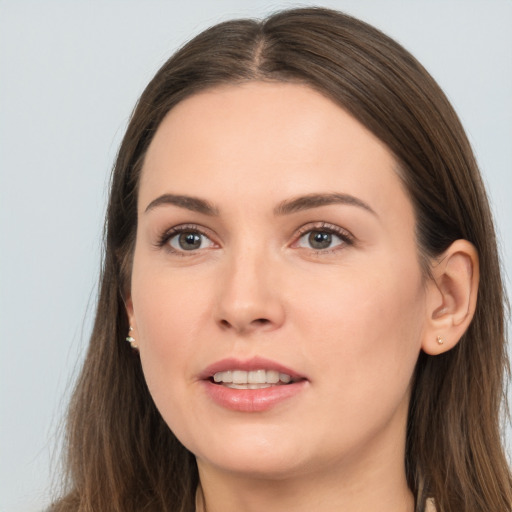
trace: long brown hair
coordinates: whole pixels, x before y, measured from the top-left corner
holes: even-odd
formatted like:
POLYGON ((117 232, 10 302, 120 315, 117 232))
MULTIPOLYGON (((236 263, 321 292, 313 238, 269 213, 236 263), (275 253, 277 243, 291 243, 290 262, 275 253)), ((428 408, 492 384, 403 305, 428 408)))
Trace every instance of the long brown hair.
POLYGON ((500 272, 493 224, 486 195, 472 151, 457 116, 435 81, 407 51, 375 28, 342 13, 316 7, 280 12, 262 21, 239 20, 218 24, 193 39, 163 65, 142 95, 134 111, 115 163, 105 229, 105 248, 97 313, 87 356, 70 405, 67 432, 67 487, 65 496, 52 507, 57 511, 193 511, 198 475, 194 456, 180 444, 158 413, 146 386, 139 359, 125 340, 128 328, 123 296, 130 284, 131 262, 137 225, 137 193, 139 177, 146 150, 164 116, 181 100, 201 90, 221 84, 254 80, 285 81, 307 84, 343 107, 388 146, 399 164, 399 172, 415 208, 417 242, 427 277, 429 260, 444 251, 455 239, 468 239, 479 251, 481 279, 475 318, 457 347, 440 356, 420 355, 414 377, 407 430, 405 468, 410 488, 416 496, 416 512, 424 511, 426 498, 434 498, 438 512, 512 511, 511 477, 499 434, 507 369, 504 310, 505 298, 500 272))

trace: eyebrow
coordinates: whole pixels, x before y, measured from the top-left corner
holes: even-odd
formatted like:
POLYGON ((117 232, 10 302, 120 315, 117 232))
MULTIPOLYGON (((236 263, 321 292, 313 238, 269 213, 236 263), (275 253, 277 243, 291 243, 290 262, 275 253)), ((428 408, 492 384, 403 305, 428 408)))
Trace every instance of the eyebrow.
MULTIPOLYGON (((374 215, 378 215, 368 204, 356 197, 348 194, 334 193, 327 193, 325 194, 310 194, 283 201, 274 208, 274 215, 278 216, 291 214, 309 209, 336 204, 339 204, 359 207, 368 211, 374 215)), ((196 212, 210 216, 215 216, 219 215, 218 209, 208 201, 195 197, 186 195, 164 194, 151 201, 144 211, 146 213, 162 205, 173 205, 196 212)))
POLYGON ((146 213, 162 205, 174 205, 192 211, 211 216, 215 216, 218 215, 218 209, 207 201, 199 198, 185 195, 164 194, 151 201, 144 211, 146 213))
POLYGON ((366 203, 357 197, 348 194, 334 193, 329 193, 325 194, 310 194, 281 202, 274 210, 274 215, 285 215, 313 208, 335 204, 339 204, 359 207, 377 216, 376 212, 366 203))

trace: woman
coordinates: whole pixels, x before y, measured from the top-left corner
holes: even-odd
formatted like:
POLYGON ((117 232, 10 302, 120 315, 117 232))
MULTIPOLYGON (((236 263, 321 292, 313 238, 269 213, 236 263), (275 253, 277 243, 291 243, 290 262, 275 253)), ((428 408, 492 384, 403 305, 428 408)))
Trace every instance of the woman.
POLYGON ((326 9, 298 9, 277 14, 261 22, 243 20, 219 24, 196 37, 163 66, 144 92, 134 112, 116 162, 107 217, 105 259, 96 321, 87 358, 70 408, 68 434, 69 492, 53 509, 76 510, 292 510, 467 511, 512 510, 511 478, 500 439, 499 423, 505 371, 504 298, 491 215, 477 167, 461 125, 442 92, 423 68, 400 46, 367 24, 326 9))

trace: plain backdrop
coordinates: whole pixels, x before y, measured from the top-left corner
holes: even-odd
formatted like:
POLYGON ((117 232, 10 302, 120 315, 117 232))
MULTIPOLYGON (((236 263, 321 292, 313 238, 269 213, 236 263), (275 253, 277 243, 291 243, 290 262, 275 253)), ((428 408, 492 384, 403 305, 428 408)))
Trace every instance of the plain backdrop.
MULTIPOLYGON (((102 224, 110 169, 133 106, 148 80, 177 47, 206 27, 231 17, 257 17, 298 3, 282 1, 241 0, 137 1, 46 1, 0 0, 0 457, 0 511, 17 512, 42 510, 48 502, 53 470, 58 472, 59 426, 89 336, 96 296, 96 285, 100 261, 102 224)), ((486 182, 496 218, 505 270, 512 270, 512 0, 448 1, 335 0, 314 2, 349 12, 379 27, 411 50, 440 83, 456 108, 472 142, 486 182)))

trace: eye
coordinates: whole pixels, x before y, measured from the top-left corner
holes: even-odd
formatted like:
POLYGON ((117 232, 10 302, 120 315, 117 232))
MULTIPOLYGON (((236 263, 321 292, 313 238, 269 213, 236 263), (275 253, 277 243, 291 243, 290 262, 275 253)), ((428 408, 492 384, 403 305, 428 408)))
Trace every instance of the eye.
POLYGON ((296 247, 328 252, 339 247, 346 245, 352 245, 353 241, 351 235, 338 227, 332 226, 326 227, 328 226, 323 225, 311 229, 303 228, 302 233, 297 241, 294 245, 296 247))
POLYGON ((298 242, 298 247, 306 247, 311 248, 317 250, 321 250, 328 249, 341 244, 343 241, 336 235, 332 233, 324 231, 311 231, 301 236, 298 242))
POLYGON ((212 247, 214 244, 206 235, 196 230, 186 229, 171 234, 167 240, 167 242, 175 251, 180 252, 186 251, 188 252, 212 247))

